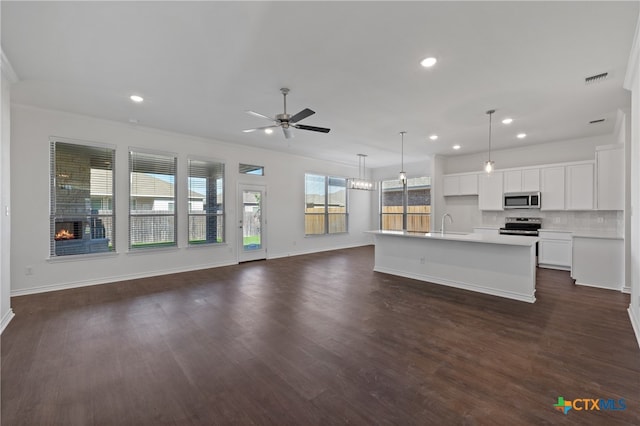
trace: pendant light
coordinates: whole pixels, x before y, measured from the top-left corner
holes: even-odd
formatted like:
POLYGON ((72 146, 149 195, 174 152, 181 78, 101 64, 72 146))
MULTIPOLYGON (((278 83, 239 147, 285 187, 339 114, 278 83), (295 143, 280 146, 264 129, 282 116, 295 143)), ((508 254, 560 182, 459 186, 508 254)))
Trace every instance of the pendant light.
POLYGON ((488 161, 485 162, 484 169, 486 173, 490 173, 493 171, 494 167, 494 163, 491 159, 491 141, 492 119, 492 114, 495 113, 495 109, 491 109, 486 112, 489 116, 489 142, 488 161))
POLYGON ((403 155, 404 146, 404 135, 408 132, 404 131, 400 131, 401 137, 401 170, 399 174, 399 179, 403 185, 405 185, 407 181, 407 176, 405 171, 404 170, 403 160, 404 154, 403 155))
POLYGON ((376 190, 376 184, 373 180, 366 179, 366 154, 357 154, 358 158, 358 168, 359 172, 357 178, 348 178, 348 188, 350 189, 371 191, 376 190))

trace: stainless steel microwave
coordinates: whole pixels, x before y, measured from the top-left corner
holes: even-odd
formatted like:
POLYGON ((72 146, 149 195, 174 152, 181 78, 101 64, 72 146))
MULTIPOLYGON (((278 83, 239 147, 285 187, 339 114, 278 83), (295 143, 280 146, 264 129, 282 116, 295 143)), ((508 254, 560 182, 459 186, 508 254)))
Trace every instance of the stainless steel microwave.
POLYGON ((504 193, 503 200, 503 209, 540 209, 541 199, 540 192, 520 192, 516 193, 504 193))

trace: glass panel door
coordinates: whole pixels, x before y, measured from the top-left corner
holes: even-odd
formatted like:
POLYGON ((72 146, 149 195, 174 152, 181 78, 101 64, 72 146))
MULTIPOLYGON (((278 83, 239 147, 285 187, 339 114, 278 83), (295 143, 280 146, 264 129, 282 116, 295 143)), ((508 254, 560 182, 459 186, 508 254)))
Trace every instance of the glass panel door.
POLYGON ((266 258, 265 230, 264 209, 266 192, 264 187, 252 185, 240 185, 239 190, 239 199, 240 203, 239 210, 240 215, 239 238, 239 262, 262 259, 266 258))

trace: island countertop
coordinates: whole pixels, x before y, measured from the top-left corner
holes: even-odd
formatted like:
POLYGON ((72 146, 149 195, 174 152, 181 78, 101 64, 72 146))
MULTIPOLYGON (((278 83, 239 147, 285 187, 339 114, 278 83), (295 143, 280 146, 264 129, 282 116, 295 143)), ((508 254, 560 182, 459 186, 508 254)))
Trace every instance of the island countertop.
POLYGON ((502 235, 493 235, 477 233, 443 233, 438 232, 428 233, 408 231, 371 230, 373 231, 364 231, 367 233, 377 235, 396 236, 401 237, 446 240, 461 241, 519 246, 533 246, 540 239, 536 237, 526 236, 502 235))
POLYGON ((503 235, 405 232, 401 231, 366 231, 374 236, 375 252, 374 271, 420 280, 430 284, 439 284, 532 303, 535 302, 536 262, 536 237, 503 235))

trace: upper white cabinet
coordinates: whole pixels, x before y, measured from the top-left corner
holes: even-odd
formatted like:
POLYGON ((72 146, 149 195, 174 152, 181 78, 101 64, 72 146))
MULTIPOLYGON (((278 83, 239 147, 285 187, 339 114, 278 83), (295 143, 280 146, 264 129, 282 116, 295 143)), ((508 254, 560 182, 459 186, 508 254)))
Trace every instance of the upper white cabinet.
POLYGON ((482 210, 503 210, 503 178, 504 172, 494 172, 490 174, 480 174, 478 178, 479 180, 479 189, 478 193, 479 209, 482 210))
POLYGON ((625 172, 624 167, 624 150, 622 144, 596 147, 596 175, 597 203, 596 208, 599 210, 624 210, 624 176, 625 172))
POLYGON ((446 196, 471 195, 478 195, 478 174, 464 174, 462 175, 447 175, 443 176, 443 195, 446 196))
POLYGON ((545 167, 540 170, 540 177, 541 183, 540 187, 541 193, 541 210, 565 210, 565 166, 554 166, 552 167, 545 167))
POLYGON ((524 169, 520 170, 509 170, 504 172, 504 193, 519 192, 532 192, 540 190, 540 173, 539 169, 524 169))
POLYGON ((584 164, 570 165, 566 166, 566 201, 565 205, 567 210, 592 210, 594 206, 594 167, 592 163, 584 164))

